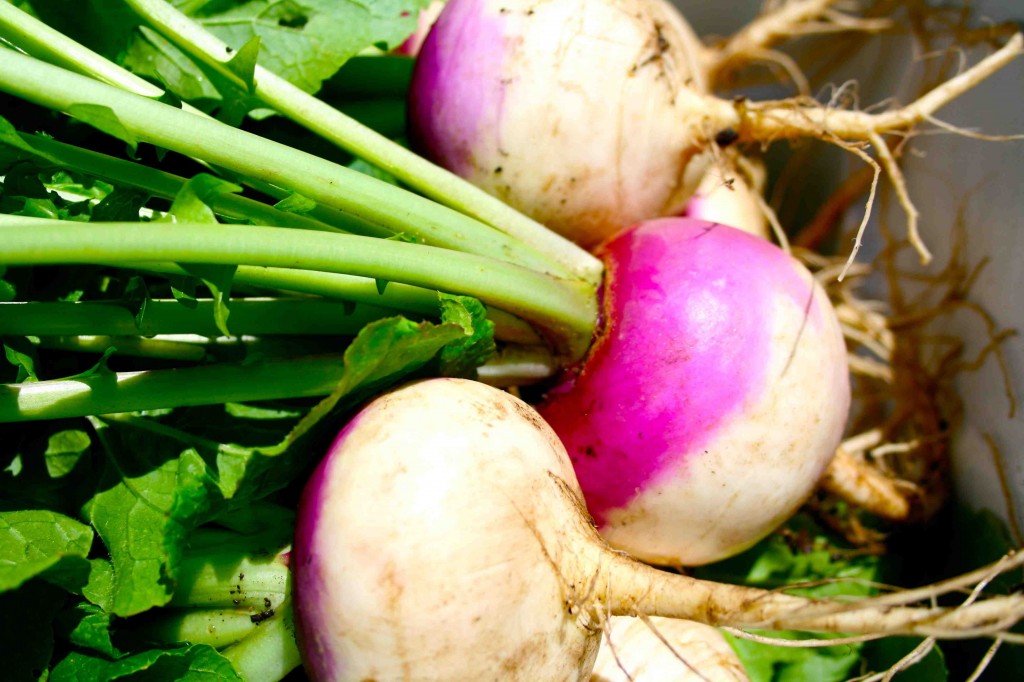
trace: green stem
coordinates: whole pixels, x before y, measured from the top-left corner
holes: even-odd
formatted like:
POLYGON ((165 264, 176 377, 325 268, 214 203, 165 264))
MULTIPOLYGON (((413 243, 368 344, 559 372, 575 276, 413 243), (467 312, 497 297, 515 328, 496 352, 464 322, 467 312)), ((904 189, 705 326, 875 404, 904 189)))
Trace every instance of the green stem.
MULTIPOLYGON (((391 281, 381 293, 374 279, 335 273, 253 266, 239 266, 234 277, 234 282, 267 289, 292 293, 309 294, 375 305, 413 314, 437 318, 441 314, 436 290, 391 281)), ((488 307, 488 317, 495 325, 495 337, 500 340, 523 345, 538 345, 543 341, 529 324, 516 316, 494 307, 488 307)), ((173 263, 126 263, 121 265, 136 269, 164 274, 189 275, 187 270, 173 263)))
POLYGON ((144 97, 158 98, 165 94, 163 90, 81 45, 65 35, 8 2, 0 2, 0 36, 29 54, 45 61, 136 93, 144 97))
POLYGON ((0 385, 0 423, 21 421, 64 418, 186 406, 324 396, 331 394, 345 374, 342 355, 331 355, 283 360, 267 360, 255 363, 227 363, 175 369, 133 372, 101 373, 69 380, 51 380, 27 383, 0 385))
POLYGON ((186 642, 193 644, 205 644, 218 648, 223 648, 234 644, 253 634, 260 625, 252 622, 251 612, 235 609, 159 609, 131 626, 130 637, 146 643, 161 643, 168 644, 186 642))
MULTIPOLYGON (((303 91, 286 80, 257 65, 255 76, 255 95, 268 106, 331 142, 381 168, 433 199, 493 226, 548 255, 574 275, 596 285, 602 273, 602 264, 580 248, 454 174, 437 166, 346 116, 323 101, 303 91)), ((184 50, 227 76, 232 76, 225 63, 233 54, 231 48, 163 0, 124 0, 144 19, 184 50)))
POLYGON ((208 548, 201 554, 191 552, 184 557, 178 570, 176 590, 168 606, 175 607, 228 608, 247 609, 253 614, 281 606, 289 594, 291 578, 286 551, 261 554, 248 551, 239 551, 230 545, 226 549, 208 548))
MULTIPOLYGON (((22 134, 21 137, 45 159, 64 168, 74 169, 120 186, 135 188, 166 199, 173 199, 187 180, 182 177, 140 164, 73 146, 39 135, 22 134)), ((256 200, 230 193, 218 193, 209 198, 210 208, 219 215, 235 220, 246 220, 256 224, 326 231, 340 231, 362 233, 369 230, 366 224, 346 214, 334 212, 341 220, 335 219, 329 224, 293 212, 283 211, 256 200)))
POLYGON ((138 139, 295 192, 392 231, 409 234, 429 244, 515 263, 540 272, 566 273, 530 247, 482 223, 432 201, 392 185, 293 148, 232 127, 113 87, 9 50, 0 61, 0 90, 50 109, 68 112, 76 105, 88 104, 109 108, 128 132, 138 139))
POLYGON ((114 347, 119 355, 186 362, 202 362, 212 359, 204 344, 169 339, 161 337, 90 336, 80 335, 78 336, 51 336, 35 337, 34 344, 42 348, 89 353, 102 353, 114 347))
POLYGON ((260 623, 255 632, 244 639, 221 652, 229 661, 242 678, 248 682, 276 682, 284 677, 291 671, 300 666, 302 662, 296 639, 291 602, 287 601, 271 618, 260 623))
MULTIPOLYGON (((214 318, 215 301, 204 298, 191 308, 173 300, 150 300, 137 323, 134 313, 118 302, 18 302, 0 303, 0 335, 65 336, 89 335, 106 336, 152 336, 164 334, 194 334, 211 337, 221 337, 214 318)), ((353 335, 370 321, 397 314, 394 310, 363 304, 348 305, 334 301, 312 298, 280 299, 247 298, 231 300, 230 330, 237 336, 275 334, 298 335, 353 335)))
POLYGON ((356 236, 261 226, 216 225, 179 223, 79 223, 0 216, 3 249, 0 258, 5 265, 26 265, 166 261, 230 265, 254 265, 338 272, 415 285, 475 297, 542 327, 559 350, 573 360, 582 357, 591 340, 596 324, 596 297, 587 286, 576 280, 560 280, 522 267, 469 254, 447 251, 436 247, 356 236))

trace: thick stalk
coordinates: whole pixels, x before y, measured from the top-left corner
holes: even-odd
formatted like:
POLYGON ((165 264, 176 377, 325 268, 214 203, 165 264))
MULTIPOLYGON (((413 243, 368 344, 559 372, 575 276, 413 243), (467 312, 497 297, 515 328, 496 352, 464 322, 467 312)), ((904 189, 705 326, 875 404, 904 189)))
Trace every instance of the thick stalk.
POLYGON ((543 272, 567 275, 567 271, 533 249, 476 220, 410 192, 323 159, 208 118, 188 114, 172 106, 156 102, 9 50, 0 56, 0 90, 45 107, 64 112, 85 104, 109 108, 128 132, 140 141, 148 142, 300 194, 394 232, 407 234, 433 245, 486 256, 543 272))
POLYGON ((0 423, 74 417, 186 406, 324 396, 336 389, 345 372, 341 354, 282 360, 266 360, 256 363, 226 363, 174 369, 96 374, 69 380, 48 380, 28 383, 0 385, 0 423))
POLYGON ((141 623, 133 624, 130 635, 145 642, 205 644, 218 648, 230 646, 253 634, 260 625, 253 623, 250 612, 237 609, 160 609, 141 623))
POLYGON ((191 553, 184 558, 179 569, 175 593, 168 606, 173 607, 189 607, 247 609, 252 616, 280 607, 289 597, 291 578, 287 551, 266 553, 240 552, 233 548, 223 550, 213 547, 200 554, 191 553))
MULTIPOLYGON (((149 300, 138 322, 128 307, 116 302, 22 302, 0 303, 0 335, 65 336, 93 335, 102 336, 152 336, 168 334, 194 334, 211 337, 221 337, 214 318, 215 301, 202 298, 191 308, 173 300, 149 300)), ((398 313, 394 310, 363 304, 348 305, 334 301, 311 298, 280 299, 260 298, 234 299, 230 305, 229 327, 234 335, 349 335, 357 333, 368 322, 398 313)))
POLYGON ((209 225, 178 223, 79 223, 0 216, 0 233, 5 247, 0 259, 6 265, 30 265, 166 261, 230 265, 240 264, 337 272, 399 282, 471 296, 537 324, 569 359, 579 359, 590 343, 596 324, 596 299, 582 282, 561 280, 517 266, 469 254, 457 253, 422 245, 347 235, 260 226, 209 225))
MULTIPOLYGON (((450 172, 437 166, 361 124, 268 70, 256 66, 254 94, 266 105, 342 148, 384 169, 405 183, 437 201, 482 221, 550 256, 572 274, 596 285, 603 269, 599 261, 563 238, 450 172)), ((234 54, 228 46, 169 4, 160 0, 125 0, 139 15, 184 50, 214 68, 229 76, 225 61, 234 54)))
POLYGON ((276 682, 302 664, 301 655, 297 646, 291 602, 288 601, 276 611, 272 618, 261 622, 253 634, 226 649, 222 653, 246 682, 276 682))

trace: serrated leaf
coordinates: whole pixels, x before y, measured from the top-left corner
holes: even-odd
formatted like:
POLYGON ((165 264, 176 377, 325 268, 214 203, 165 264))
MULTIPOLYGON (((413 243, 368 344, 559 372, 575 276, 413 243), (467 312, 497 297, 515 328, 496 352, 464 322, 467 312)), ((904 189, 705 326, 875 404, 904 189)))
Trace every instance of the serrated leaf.
POLYGON ((106 657, 74 651, 54 667, 50 677, 50 682, 83 682, 87 680, 101 680, 108 682, 129 677, 135 682, 165 682, 169 680, 188 680, 196 682, 244 682, 228 661, 212 647, 205 645, 195 645, 176 649, 146 651, 112 661, 106 657))
POLYGON ((138 139, 119 119, 114 111, 109 107, 91 103, 77 103, 70 106, 67 113, 71 116, 93 127, 126 143, 132 155, 136 153, 138 145, 138 139))
POLYGON ((91 446, 91 440, 86 432, 79 430, 72 430, 68 429, 54 433, 49 436, 47 447, 44 454, 47 471, 52 478, 61 478, 72 471, 82 456, 88 452, 91 446))
POLYGON ((47 510, 0 512, 0 592, 4 592, 18 587, 27 580, 57 570, 62 562, 83 563, 89 552, 93 541, 93 531, 86 525, 69 517, 47 510))

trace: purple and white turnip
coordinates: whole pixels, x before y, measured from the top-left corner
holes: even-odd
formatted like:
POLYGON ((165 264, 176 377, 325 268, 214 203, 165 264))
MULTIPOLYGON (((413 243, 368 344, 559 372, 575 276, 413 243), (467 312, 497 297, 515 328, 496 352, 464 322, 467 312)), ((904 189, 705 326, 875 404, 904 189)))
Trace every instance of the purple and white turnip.
POLYGON ((588 249, 637 221, 678 214, 709 172, 722 162, 722 148, 808 136, 843 146, 887 171, 909 216, 910 237, 925 258, 929 254, 916 235, 916 215, 896 163, 881 135, 909 129, 1022 53, 1023 38, 1016 34, 1001 50, 905 107, 873 114, 824 106, 807 97, 763 102, 714 96, 715 77, 727 64, 764 57, 769 46, 799 32, 798 25, 820 17, 827 30, 873 30, 879 24, 835 13, 832 0, 803 0, 786 3, 717 49, 704 47, 675 7, 661 0, 449 0, 420 49, 409 97, 410 137, 423 154, 588 249), (877 164, 860 147, 866 142, 876 149, 877 164))
POLYGON ((845 426, 851 396, 843 335, 827 295, 802 265, 769 242, 726 226, 683 218, 668 218, 639 224, 606 243, 598 251, 607 269, 603 300, 605 326, 584 362, 549 393, 538 409, 569 451, 589 509, 609 543, 649 562, 677 565, 703 564, 740 552, 773 530, 803 503, 832 459, 845 426))
MULTIPOLYGON (((999 631, 1024 616, 1024 596, 995 597, 957 608, 903 606, 939 592, 963 587, 962 581, 925 592, 913 590, 854 603, 807 599, 776 592, 703 581, 655 569, 609 548, 591 526, 568 456, 554 433, 530 406, 503 391, 475 381, 441 378, 412 383, 374 399, 343 428, 307 484, 300 505, 292 559, 296 627, 307 673, 315 680, 588 680, 605 623, 609 616, 645 614, 739 627, 950 636, 978 636, 999 631)), ((1009 569, 1021 562, 1017 557, 1001 565, 1009 569)), ((993 574, 990 568, 971 580, 993 574)))

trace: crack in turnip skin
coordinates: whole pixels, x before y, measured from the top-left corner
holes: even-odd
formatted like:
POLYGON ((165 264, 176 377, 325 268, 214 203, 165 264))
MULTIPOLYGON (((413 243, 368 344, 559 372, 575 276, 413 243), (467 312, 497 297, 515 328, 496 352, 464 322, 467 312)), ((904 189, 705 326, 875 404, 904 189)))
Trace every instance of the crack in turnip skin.
POLYGON ((771 531, 806 499, 834 454, 845 425, 850 399, 845 343, 828 298, 804 267, 772 244, 729 227, 682 218, 649 221, 610 240, 599 251, 608 268, 604 298, 606 326, 580 371, 550 392, 538 409, 560 436, 573 461, 588 506, 610 543, 650 562, 679 565, 707 563, 741 551, 771 531))

